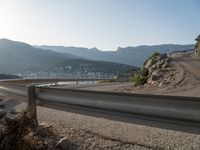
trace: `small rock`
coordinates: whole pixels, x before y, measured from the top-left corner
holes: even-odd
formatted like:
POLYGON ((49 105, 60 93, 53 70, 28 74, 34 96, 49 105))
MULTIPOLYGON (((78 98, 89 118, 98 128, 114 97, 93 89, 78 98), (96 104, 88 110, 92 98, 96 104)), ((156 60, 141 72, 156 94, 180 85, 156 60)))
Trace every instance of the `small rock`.
POLYGON ((2 109, 0 109, 0 119, 4 117, 6 115, 6 111, 2 109))
POLYGON ((4 125, 0 124, 0 132, 4 131, 6 127, 4 125))
POLYGON ((166 62, 165 62, 163 66, 163 68, 167 68, 170 67, 170 64, 166 62))
POLYGON ((160 88, 163 84, 163 82, 160 82, 159 86, 160 88))
POLYGON ((19 145, 19 147, 22 146, 21 150, 22 148, 24 149, 28 149, 33 150, 31 149, 37 150, 41 150, 45 149, 45 145, 44 145, 43 141, 36 136, 33 136, 31 134, 25 135, 22 139, 22 141, 23 145, 19 145))
POLYGON ((6 106, 2 103, 0 103, 0 109, 4 109, 5 107, 6 106))
POLYGON ((157 72, 153 72, 151 76, 151 80, 154 81, 158 80, 160 77, 160 76, 157 72))
POLYGON ((0 96, 0 102, 6 99, 5 98, 5 97, 1 95, 0 96))
POLYGON ((21 113, 13 112, 9 112, 8 114, 7 112, 5 119, 8 121, 16 120, 20 120, 22 116, 22 114, 21 113))
POLYGON ((47 145, 54 142, 54 140, 50 138, 45 138, 44 140, 44 144, 47 145))
POLYGON ((49 134, 49 130, 46 128, 39 128, 38 131, 38 135, 42 137, 47 137, 51 134, 49 134))
POLYGON ((64 150, 68 149, 69 148, 71 144, 68 138, 66 137, 64 138, 63 138, 59 141, 57 142, 56 147, 58 147, 64 150))

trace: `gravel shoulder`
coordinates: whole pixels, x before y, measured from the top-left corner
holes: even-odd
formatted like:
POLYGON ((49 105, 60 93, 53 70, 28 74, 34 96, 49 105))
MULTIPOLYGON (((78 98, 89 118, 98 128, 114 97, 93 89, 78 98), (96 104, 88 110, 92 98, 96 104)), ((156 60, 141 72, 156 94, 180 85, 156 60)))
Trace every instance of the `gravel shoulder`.
MULTIPOLYGON (((61 111, 42 107, 38 107, 38 118, 39 122, 50 124, 65 136, 69 137, 72 141, 76 142, 81 141, 78 146, 82 145, 81 147, 85 146, 85 149, 140 149, 155 149, 153 150, 162 149, 190 149, 199 150, 200 146, 200 134, 195 134, 164 129, 135 124, 133 123, 127 123, 100 118, 92 117, 74 113, 61 111)), ((25 108, 26 104, 17 105, 17 109, 25 108)))

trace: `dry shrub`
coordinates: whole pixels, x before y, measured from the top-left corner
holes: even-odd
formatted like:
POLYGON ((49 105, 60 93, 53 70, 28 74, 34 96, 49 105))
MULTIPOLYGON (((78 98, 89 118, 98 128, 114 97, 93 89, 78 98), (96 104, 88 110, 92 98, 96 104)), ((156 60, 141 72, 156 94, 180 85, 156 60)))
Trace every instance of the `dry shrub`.
POLYGON ((0 133, 0 149, 3 150, 19 150, 19 145, 23 143, 21 143, 21 138, 32 130, 37 126, 37 122, 36 121, 32 119, 30 114, 26 112, 18 113, 14 112, 12 113, 8 113, 5 118, 5 127, 0 133))

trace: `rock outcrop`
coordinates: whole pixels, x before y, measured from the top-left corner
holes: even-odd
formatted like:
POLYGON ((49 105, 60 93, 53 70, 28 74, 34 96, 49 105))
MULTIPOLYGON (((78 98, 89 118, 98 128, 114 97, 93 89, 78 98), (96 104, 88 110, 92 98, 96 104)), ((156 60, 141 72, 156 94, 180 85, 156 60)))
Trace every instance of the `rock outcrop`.
POLYGON ((40 124, 38 125, 36 121, 32 119, 28 112, 16 112, 15 110, 9 111, 7 109, 4 104, 5 97, 4 99, 4 97, 0 95, 0 150, 30 150, 28 149, 35 150, 56 150, 54 149, 62 150, 62 147, 66 147, 66 143, 62 142, 60 148, 56 148, 57 144, 57 142, 63 137, 60 137, 57 133, 57 132, 53 127, 46 124, 40 124))
POLYGON ((166 55, 168 54, 163 54, 155 53, 153 57, 149 59, 145 65, 144 64, 144 68, 149 70, 149 77, 147 81, 147 84, 158 86, 161 86, 165 84, 169 84, 173 79, 175 72, 172 68, 171 64, 170 63, 170 58, 166 55), (154 63, 150 63, 149 65, 147 65, 149 61, 154 63))
POLYGON ((155 87, 162 86, 168 84, 172 81, 174 80, 175 71, 171 65, 170 60, 171 62, 171 58, 166 55, 168 54, 164 54, 154 53, 153 55, 146 60, 143 67, 133 78, 133 82, 137 83, 135 84, 137 85, 141 85, 141 84, 148 87, 155 87))
POLYGON ((195 46, 195 54, 199 56, 200 58, 200 35, 195 39, 197 42, 195 46))

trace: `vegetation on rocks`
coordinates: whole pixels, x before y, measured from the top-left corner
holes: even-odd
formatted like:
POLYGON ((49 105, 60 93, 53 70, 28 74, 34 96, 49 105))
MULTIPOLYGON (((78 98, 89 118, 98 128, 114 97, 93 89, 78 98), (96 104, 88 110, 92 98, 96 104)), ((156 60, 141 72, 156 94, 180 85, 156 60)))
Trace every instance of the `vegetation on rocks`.
POLYGON ((154 52, 150 57, 146 59, 143 65, 144 67, 148 61, 159 55, 159 53, 158 52, 154 52))
POLYGON ((36 121, 32 119, 29 113, 25 112, 19 113, 21 112, 10 112, 12 113, 7 113, 4 117, 4 124, 0 124, 0 150, 55 150, 55 149, 59 150, 63 150, 62 145, 61 148, 59 144, 65 145, 66 147, 66 143, 62 143, 65 141, 60 142, 59 139, 62 139, 61 138, 53 128, 54 127, 44 124, 40 124, 38 125, 36 121))
POLYGON ((149 73, 148 69, 143 68, 141 69, 132 77, 131 78, 130 80, 136 84, 134 85, 142 85, 146 83, 149 77, 148 78, 149 73))
POLYGON ((195 45, 195 53, 200 56, 200 35, 198 35, 198 36, 195 40, 197 41, 195 45))
POLYGON ((143 67, 135 74, 130 78, 131 81, 135 83, 136 87, 138 85, 145 85, 162 86, 162 84, 166 84, 173 80, 173 77, 175 73, 173 69, 171 68, 170 59, 166 54, 161 54, 157 52, 154 52, 144 63, 143 67))
POLYGON ((134 76, 130 78, 131 81, 135 83, 135 85, 142 85, 146 84, 149 78, 149 71, 148 67, 145 67, 149 61, 153 60, 155 58, 160 55, 158 52, 154 52, 150 57, 146 59, 144 63, 142 68, 135 74, 134 75, 134 76))
POLYGON ((4 125, 1 125, 0 132, 0 149, 3 150, 11 150, 15 149, 16 150, 23 149, 23 147, 22 138, 34 128, 37 126, 36 122, 32 119, 31 118, 29 114, 25 112, 21 113, 11 112, 13 113, 9 113, 4 117, 5 123, 4 125))
POLYGON ((200 48, 200 35, 198 35, 198 36, 195 40, 197 41, 195 45, 195 48, 200 48))

